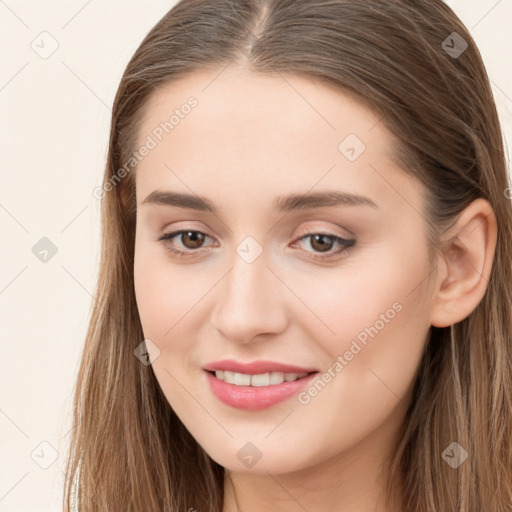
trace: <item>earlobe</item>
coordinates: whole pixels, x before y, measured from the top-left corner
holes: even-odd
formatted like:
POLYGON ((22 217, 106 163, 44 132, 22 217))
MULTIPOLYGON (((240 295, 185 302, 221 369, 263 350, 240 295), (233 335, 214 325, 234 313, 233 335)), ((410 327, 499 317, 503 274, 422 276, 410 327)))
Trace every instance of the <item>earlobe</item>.
POLYGON ((481 301, 487 288, 492 268, 497 238, 497 224, 495 214, 489 202, 482 198, 474 200, 462 213, 457 222, 448 232, 443 235, 444 247, 438 258, 438 266, 439 270, 431 314, 431 325, 438 327, 445 327, 456 323, 468 317, 481 301))

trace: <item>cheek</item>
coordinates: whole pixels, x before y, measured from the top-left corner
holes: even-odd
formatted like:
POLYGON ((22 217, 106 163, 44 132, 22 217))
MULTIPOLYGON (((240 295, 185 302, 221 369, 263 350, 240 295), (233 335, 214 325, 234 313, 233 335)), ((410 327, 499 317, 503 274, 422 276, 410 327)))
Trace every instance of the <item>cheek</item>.
POLYGON ((317 273, 314 278, 305 275, 295 279, 296 292, 300 297, 307 297, 307 306, 314 315, 307 314, 303 324, 310 332, 312 339, 322 340, 323 347, 332 362, 340 355, 345 355, 353 371, 365 372, 370 365, 379 366, 390 361, 396 366, 417 358, 424 344, 424 339, 429 327, 429 303, 426 277, 430 270, 427 253, 422 251, 420 243, 416 251, 405 254, 393 249, 382 248, 364 258, 337 269, 328 269, 323 273, 317 273))
MULTIPOLYGON (((331 390, 317 399, 317 406, 333 407, 330 398, 337 396, 335 409, 339 409, 340 416, 350 411, 349 417, 357 418, 369 411, 376 419, 383 420, 398 400, 407 396, 420 362, 430 326, 429 320, 428 281, 429 268, 427 254, 419 253, 404 266, 402 255, 382 252, 379 266, 364 265, 365 271, 344 273, 343 278, 330 280, 329 294, 317 288, 311 297, 322 297, 313 302, 319 311, 324 311, 323 319, 336 333, 331 336, 323 336, 325 350, 331 359, 323 370, 324 381, 331 390)), ((304 396, 306 402, 309 396, 304 396)))
POLYGON ((177 352, 181 351, 181 345, 185 346, 190 337, 183 334, 188 330, 199 328, 204 319, 202 317, 204 313, 203 308, 206 303, 204 299, 215 281, 209 271, 198 271, 194 265, 172 263, 164 250, 141 246, 136 246, 134 266, 134 284, 137 306, 143 330, 145 337, 155 341, 161 350, 177 352))
POLYGON ((190 301, 187 297, 189 287, 184 286, 178 272, 173 272, 169 262, 162 256, 161 252, 139 244, 135 250, 134 273, 134 285, 138 311, 145 336, 149 338, 162 341, 166 334, 179 320, 186 312, 185 306, 190 301))

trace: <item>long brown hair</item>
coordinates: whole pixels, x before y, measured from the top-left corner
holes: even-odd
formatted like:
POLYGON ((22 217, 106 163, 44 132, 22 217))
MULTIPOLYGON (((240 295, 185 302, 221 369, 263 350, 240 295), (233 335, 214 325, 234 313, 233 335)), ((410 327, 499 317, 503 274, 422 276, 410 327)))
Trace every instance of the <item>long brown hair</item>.
POLYGON ((222 70, 227 64, 241 64, 255 72, 293 73, 321 80, 353 95, 382 116, 382 122, 398 139, 396 158, 401 168, 423 182, 428 195, 428 226, 433 248, 439 234, 474 198, 486 198, 494 209, 498 224, 498 237, 493 267, 484 298, 468 317, 450 328, 431 328, 403 428, 399 434, 389 474, 389 496, 399 496, 407 512, 502 512, 512 507, 512 217, 503 138, 489 80, 480 54, 469 32, 449 7, 440 0, 181 0, 148 33, 126 67, 114 101, 109 146, 102 196, 102 253, 95 300, 76 385, 72 437, 66 471, 65 510, 72 510, 72 488, 76 490, 78 511, 144 512, 190 510, 217 512, 222 511, 224 469, 204 452, 174 413, 160 389, 150 365, 142 364, 133 352, 144 338, 134 296, 133 264, 136 209, 134 175, 126 166, 135 149, 141 117, 149 97, 159 86, 205 68, 222 70), (468 459, 455 470, 443 460, 442 453, 454 441, 468 451, 468 459))

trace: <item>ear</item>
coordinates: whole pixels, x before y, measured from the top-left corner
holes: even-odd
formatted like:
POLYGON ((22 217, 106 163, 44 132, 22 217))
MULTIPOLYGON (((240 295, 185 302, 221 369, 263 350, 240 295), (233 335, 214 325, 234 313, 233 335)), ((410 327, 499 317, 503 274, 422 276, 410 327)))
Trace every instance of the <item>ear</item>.
POLYGON ((489 202, 482 198, 478 198, 463 210, 454 226, 442 236, 444 247, 437 259, 438 271, 431 312, 431 325, 437 327, 446 327, 456 323, 468 317, 481 301, 486 291, 492 267, 497 239, 497 224, 494 211, 489 202))

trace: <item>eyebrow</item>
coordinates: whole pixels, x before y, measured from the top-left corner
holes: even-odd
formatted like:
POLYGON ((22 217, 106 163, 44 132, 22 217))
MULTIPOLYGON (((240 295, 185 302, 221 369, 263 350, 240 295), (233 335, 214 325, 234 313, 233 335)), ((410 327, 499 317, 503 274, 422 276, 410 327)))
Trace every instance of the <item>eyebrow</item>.
MULTIPOLYGON (((348 206, 356 206, 363 205, 378 209, 377 205, 374 201, 367 197, 351 193, 339 191, 322 191, 311 193, 297 193, 286 196, 277 197, 273 202, 273 210, 280 212, 288 212, 298 210, 306 210, 325 207, 348 206)), ((145 198, 142 204, 151 204, 172 206, 210 212, 214 214, 218 214, 218 210, 214 204, 206 198, 193 194, 164 191, 155 190, 145 198)))

